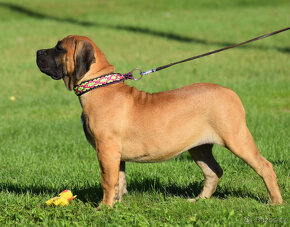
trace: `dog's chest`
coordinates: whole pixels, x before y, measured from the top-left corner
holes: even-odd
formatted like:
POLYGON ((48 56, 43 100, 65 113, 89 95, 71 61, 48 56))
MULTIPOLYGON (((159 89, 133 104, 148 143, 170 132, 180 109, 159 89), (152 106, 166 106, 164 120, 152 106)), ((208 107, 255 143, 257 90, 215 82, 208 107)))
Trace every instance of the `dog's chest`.
POLYGON ((87 140, 92 146, 95 149, 96 148, 94 139, 90 132, 88 128, 87 121, 85 116, 84 113, 82 113, 81 118, 81 123, 83 127, 84 132, 87 140))

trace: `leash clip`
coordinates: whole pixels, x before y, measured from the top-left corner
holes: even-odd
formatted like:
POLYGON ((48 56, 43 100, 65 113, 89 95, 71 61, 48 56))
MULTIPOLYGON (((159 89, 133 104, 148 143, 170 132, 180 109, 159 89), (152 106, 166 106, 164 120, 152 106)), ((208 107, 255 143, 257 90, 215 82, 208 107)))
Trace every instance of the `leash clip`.
POLYGON ((143 75, 142 70, 140 68, 136 68, 132 70, 126 74, 123 74, 123 76, 127 79, 131 79, 137 81, 141 79, 142 79, 143 75), (139 78, 135 78, 133 75, 133 72, 137 70, 138 72, 139 70, 140 77, 139 78))

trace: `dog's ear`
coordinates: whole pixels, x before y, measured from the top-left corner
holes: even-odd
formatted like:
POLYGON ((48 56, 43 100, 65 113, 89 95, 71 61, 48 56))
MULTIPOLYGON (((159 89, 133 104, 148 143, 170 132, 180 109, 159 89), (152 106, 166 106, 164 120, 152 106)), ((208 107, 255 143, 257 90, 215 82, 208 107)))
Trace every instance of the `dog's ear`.
POLYGON ((94 49, 90 42, 86 40, 82 40, 75 43, 76 46, 75 47, 74 59, 75 63, 74 70, 74 76, 73 74, 75 81, 76 81, 80 80, 85 74, 85 73, 89 71, 91 65, 95 60, 94 53, 94 49))

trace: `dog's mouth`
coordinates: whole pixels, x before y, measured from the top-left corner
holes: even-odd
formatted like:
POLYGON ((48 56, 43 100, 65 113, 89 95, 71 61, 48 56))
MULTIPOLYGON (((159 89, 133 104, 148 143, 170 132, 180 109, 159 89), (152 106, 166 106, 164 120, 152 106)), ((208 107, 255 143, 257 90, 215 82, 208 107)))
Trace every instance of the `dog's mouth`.
POLYGON ((39 67, 40 70, 44 68, 45 68, 45 64, 43 60, 39 57, 37 56, 36 62, 38 67, 39 67))
POLYGON ((42 56, 37 55, 36 61, 37 65, 41 72, 45 73, 46 75, 48 72, 48 68, 49 68, 46 62, 43 58, 42 56))
POLYGON ((42 72, 46 74, 48 74, 48 67, 44 60, 37 58, 37 62, 36 62, 38 67, 40 70, 42 72))
POLYGON ((55 80, 59 80, 63 78, 63 72, 59 72, 59 71, 56 66, 54 70, 48 65, 46 60, 41 56, 37 56, 37 60, 36 61, 37 65, 41 72, 49 76, 53 79, 55 80))
POLYGON ((59 80, 63 78, 64 77, 54 76, 56 75, 52 75, 46 74, 49 75, 52 79, 57 80, 59 80))
POLYGON ((59 80, 63 78, 62 76, 58 76, 57 73, 50 71, 49 67, 46 67, 48 66, 41 64, 43 63, 37 63, 38 66, 41 72, 49 76, 53 79, 55 80, 59 80))

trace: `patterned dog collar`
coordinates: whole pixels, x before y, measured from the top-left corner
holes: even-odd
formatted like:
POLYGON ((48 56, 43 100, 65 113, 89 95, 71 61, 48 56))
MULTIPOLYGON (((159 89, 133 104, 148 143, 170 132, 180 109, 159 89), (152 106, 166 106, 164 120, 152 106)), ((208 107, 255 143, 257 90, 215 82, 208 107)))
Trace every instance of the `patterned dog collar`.
POLYGON ((115 83, 120 82, 126 79, 125 76, 122 75, 118 73, 113 73, 111 74, 103 75, 97 78, 91 80, 85 81, 80 84, 75 86, 74 89, 76 95, 79 96, 92 90, 96 88, 105 86, 111 84, 115 83))

